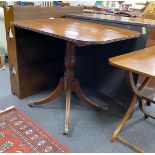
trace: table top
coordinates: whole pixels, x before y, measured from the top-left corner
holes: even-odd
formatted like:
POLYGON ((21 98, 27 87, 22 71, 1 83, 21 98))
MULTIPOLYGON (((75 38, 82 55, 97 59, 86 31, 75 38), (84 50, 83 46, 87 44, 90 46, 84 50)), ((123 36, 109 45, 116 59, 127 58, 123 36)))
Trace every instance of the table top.
POLYGON ((17 27, 22 28, 40 33, 48 35, 68 41, 76 43, 79 46, 81 46, 93 44, 104 44, 123 40, 140 37, 140 33, 135 31, 109 26, 94 23, 77 20, 64 18, 53 18, 51 19, 31 20, 23 20, 15 21, 14 24, 17 27))
POLYGON ((107 15, 102 14, 90 13, 84 13, 82 14, 66 14, 67 17, 76 17, 86 19, 91 19, 99 21, 108 21, 116 23, 124 24, 133 25, 141 26, 150 27, 155 27, 155 20, 150 19, 146 19, 134 17, 125 17, 121 16, 107 15))
POLYGON ((137 51, 130 53, 119 56, 114 57, 109 59, 110 64, 117 67, 128 71, 132 71, 132 72, 140 74, 148 77, 155 78, 155 46, 151 46, 151 47, 146 48, 142 50, 137 51))

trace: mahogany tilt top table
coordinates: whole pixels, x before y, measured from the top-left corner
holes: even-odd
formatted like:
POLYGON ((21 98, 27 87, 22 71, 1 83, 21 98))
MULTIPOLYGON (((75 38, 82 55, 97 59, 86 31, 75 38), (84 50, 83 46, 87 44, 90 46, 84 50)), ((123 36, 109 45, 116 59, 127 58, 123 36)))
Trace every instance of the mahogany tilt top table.
POLYGON ((54 91, 47 97, 39 101, 36 101, 28 105, 32 106, 44 104, 52 100, 58 96, 63 91, 67 92, 66 93, 66 106, 65 125, 64 134, 68 134, 70 118, 70 114, 71 94, 73 92, 75 92, 83 103, 84 103, 88 106, 93 108, 97 110, 103 109, 107 109, 109 107, 105 106, 100 106, 95 103, 85 96, 81 90, 80 85, 78 80, 75 76, 74 71, 76 60, 75 54, 76 52, 76 47, 81 46, 95 45, 99 44, 103 44, 134 38, 140 37, 140 33, 135 31, 127 30, 115 27, 108 26, 92 23, 75 20, 71 19, 59 18, 52 19, 40 20, 18 21, 14 22, 14 26, 21 28, 40 33, 53 37, 62 39, 66 41, 66 50, 64 64, 65 62, 65 69, 64 76, 60 81, 58 85, 54 91))

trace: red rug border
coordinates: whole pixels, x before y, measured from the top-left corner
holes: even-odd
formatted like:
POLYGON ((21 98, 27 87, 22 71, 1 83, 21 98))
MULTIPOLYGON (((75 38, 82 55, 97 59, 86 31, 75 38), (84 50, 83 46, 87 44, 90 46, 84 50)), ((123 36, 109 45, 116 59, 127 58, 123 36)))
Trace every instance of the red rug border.
POLYGON ((65 145, 61 143, 47 132, 46 130, 42 128, 33 120, 25 114, 22 112, 16 107, 11 107, 13 108, 7 109, 5 110, 0 112, 0 116, 1 115, 5 113, 9 112, 13 110, 16 110, 27 119, 40 130, 45 134, 49 137, 47 138, 49 138, 53 141, 60 145, 61 147, 62 145, 62 147, 65 152, 63 153, 71 153, 71 149, 70 151, 65 145))

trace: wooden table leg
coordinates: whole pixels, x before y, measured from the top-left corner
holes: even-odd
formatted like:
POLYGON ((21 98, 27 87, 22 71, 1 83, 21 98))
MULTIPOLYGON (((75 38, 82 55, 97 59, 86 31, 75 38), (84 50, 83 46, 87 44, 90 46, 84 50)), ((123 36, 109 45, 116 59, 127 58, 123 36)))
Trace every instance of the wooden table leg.
POLYGON ((74 71, 76 59, 75 57, 76 47, 74 44, 68 42, 67 44, 65 60, 65 67, 66 69, 64 75, 65 82, 64 80, 65 86, 64 84, 65 88, 64 87, 66 94, 66 104, 65 121, 65 125, 63 133, 64 135, 68 135, 69 131, 70 117, 70 112, 71 98, 71 94, 73 90, 74 85, 73 87, 75 76, 74 71))
MULTIPOLYGON (((65 83, 66 99, 66 106, 65 123, 65 128, 63 134, 68 134, 69 130, 70 116, 70 112, 71 96, 71 92, 75 92, 83 102, 84 103, 88 106, 95 109, 104 109, 104 107, 102 107, 96 104, 85 96, 82 92, 80 88, 80 87, 79 83, 77 79, 75 79, 74 70, 76 62, 75 51, 76 53, 76 48, 75 44, 67 42, 67 47, 65 59, 65 66, 66 70, 64 74, 65 83)), ((106 106, 105 110, 107 108, 106 106)))
MULTIPOLYGON (((141 91, 139 91, 135 85, 133 78, 132 73, 129 73, 131 87, 135 95, 137 96, 139 103, 140 110, 144 113, 145 118, 152 117, 150 118, 155 119, 155 115, 150 114, 145 108, 144 103, 145 105, 144 101, 146 101, 146 104, 149 103, 155 104, 155 101, 150 98, 149 98, 144 95, 143 94, 141 91)), ((145 78, 149 80, 151 78, 145 78)))
POLYGON ((116 129, 115 130, 113 134, 112 133, 112 137, 111 141, 112 143, 115 142, 116 139, 118 135, 124 126, 125 124, 126 123, 133 112, 137 101, 137 96, 136 98, 135 94, 130 105, 126 113, 122 119, 120 123, 116 129))
MULTIPOLYGON (((139 106, 141 111, 143 112, 146 119, 150 117, 150 118, 155 119, 155 115, 152 114, 147 111, 144 105, 143 98, 142 96, 142 99, 139 99, 139 106)), ((155 104, 155 101, 154 101, 151 99, 144 97, 144 100, 146 101, 146 105, 148 101, 149 102, 155 104)), ((150 104, 150 106, 151 106, 151 105, 150 104)))
POLYGON ((107 110, 108 108, 108 106, 107 105, 101 106, 98 105, 85 96, 80 87, 80 85, 78 81, 78 79, 75 79, 74 70, 76 62, 75 51, 76 53, 76 46, 74 43, 68 42, 67 41, 67 45, 65 59, 65 69, 64 76, 60 81, 56 89, 47 97, 41 100, 32 102, 28 105, 31 107, 39 105, 45 104, 59 96, 62 91, 65 91, 66 93, 66 106, 65 123, 65 128, 63 132, 63 134, 68 134, 69 130, 70 116, 71 95, 72 92, 75 92, 78 96, 81 101, 88 106, 96 110, 107 110))
POLYGON ((118 135, 117 138, 120 142, 122 142, 127 145, 129 146, 138 152, 143 153, 144 153, 144 150, 143 150, 137 146, 134 145, 121 136, 118 135))
POLYGON ((102 110, 100 109, 107 110, 108 110, 108 105, 106 105, 102 106, 98 105, 88 98, 82 91, 80 87, 80 86, 79 82, 76 78, 74 86, 74 90, 77 95, 82 102, 87 106, 96 110, 102 110))
POLYGON ((63 133, 65 135, 67 135, 69 131, 70 117, 70 113, 71 99, 72 84, 72 81, 67 81, 66 88, 66 105, 65 120, 65 125, 63 133))
MULTIPOLYGON (((116 139, 118 139, 124 143, 124 140, 126 141, 125 144, 130 144, 130 143, 125 140, 124 138, 119 138, 122 136, 119 136, 120 131, 121 131, 128 120, 132 114, 134 110, 135 106, 137 103, 137 99, 138 99, 136 95, 137 94, 135 94, 129 107, 126 113, 118 126, 115 130, 113 134, 112 135, 111 142, 115 142, 116 139)), ((138 89, 138 91, 142 92, 147 83, 149 82, 150 78, 145 78, 145 79, 141 85, 138 89)), ((137 151, 141 150, 142 151, 141 149, 131 144, 128 146, 133 146, 131 147, 137 150, 137 151)), ((130 81, 130 84, 133 85, 134 80, 132 79, 131 81, 131 77, 129 77, 130 81)), ((129 76, 130 76, 130 75, 128 72, 129 76)))
POLYGON ((64 89, 64 79, 62 78, 59 83, 55 90, 47 97, 38 101, 30 101, 30 103, 28 105, 31 107, 39 105, 42 105, 48 103, 48 102, 53 100, 61 94, 64 89))

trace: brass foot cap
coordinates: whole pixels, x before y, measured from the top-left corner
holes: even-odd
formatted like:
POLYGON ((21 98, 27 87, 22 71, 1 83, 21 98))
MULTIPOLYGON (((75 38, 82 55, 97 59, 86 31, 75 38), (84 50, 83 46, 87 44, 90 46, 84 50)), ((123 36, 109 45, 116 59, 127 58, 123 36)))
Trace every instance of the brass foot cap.
POLYGON ((63 130, 64 131, 59 132, 64 135, 68 135, 68 132, 63 130))
POLYGON ((30 107, 34 107, 35 106, 33 102, 30 101, 28 105, 30 107))

